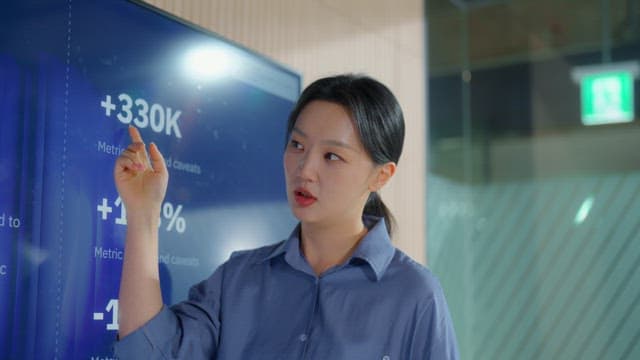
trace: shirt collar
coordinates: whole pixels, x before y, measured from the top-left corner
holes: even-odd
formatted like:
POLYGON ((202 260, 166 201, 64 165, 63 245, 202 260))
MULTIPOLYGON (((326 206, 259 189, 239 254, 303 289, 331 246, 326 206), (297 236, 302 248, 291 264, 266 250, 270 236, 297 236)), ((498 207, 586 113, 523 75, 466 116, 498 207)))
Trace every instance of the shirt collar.
MULTIPOLYGON (((394 248, 389 237, 385 222, 383 218, 369 215, 364 215, 363 221, 368 230, 367 234, 360 242, 349 261, 356 259, 362 260, 368 264, 374 272, 376 281, 380 280, 384 274, 395 252, 394 248)), ((284 254, 286 261, 294 268, 309 274, 315 276, 312 270, 304 258, 300 250, 300 225, 299 223, 291 233, 287 240, 276 246, 272 252, 261 260, 266 261, 284 254)))
POLYGON ((365 215, 363 218, 365 225, 369 230, 352 255, 352 259, 361 259, 368 263, 376 275, 376 280, 379 281, 382 277, 393 257, 395 249, 391 242, 384 219, 380 217, 365 215))

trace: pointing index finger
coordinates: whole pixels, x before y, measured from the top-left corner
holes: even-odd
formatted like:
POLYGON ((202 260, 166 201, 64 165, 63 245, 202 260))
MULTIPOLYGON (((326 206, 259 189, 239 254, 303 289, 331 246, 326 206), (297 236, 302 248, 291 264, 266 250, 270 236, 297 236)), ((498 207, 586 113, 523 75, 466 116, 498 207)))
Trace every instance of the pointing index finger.
POLYGON ((154 170, 154 171, 159 172, 166 172, 166 165, 163 157, 157 146, 154 142, 151 142, 149 147, 149 151, 151 163, 154 170))
POLYGON ((129 125, 128 129, 132 142, 135 142, 144 143, 144 142, 137 128, 131 125, 129 125))

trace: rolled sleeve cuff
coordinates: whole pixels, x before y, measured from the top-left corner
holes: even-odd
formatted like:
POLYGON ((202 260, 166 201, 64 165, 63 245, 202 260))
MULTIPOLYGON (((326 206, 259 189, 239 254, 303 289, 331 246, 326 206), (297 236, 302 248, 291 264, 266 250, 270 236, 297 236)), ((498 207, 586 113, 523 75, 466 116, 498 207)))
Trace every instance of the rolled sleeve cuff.
POLYGON ((114 343, 114 355, 120 359, 167 359, 171 358, 170 353, 172 339, 175 336, 178 325, 178 321, 175 314, 164 304, 161 311, 145 324, 133 332, 118 341, 114 343))

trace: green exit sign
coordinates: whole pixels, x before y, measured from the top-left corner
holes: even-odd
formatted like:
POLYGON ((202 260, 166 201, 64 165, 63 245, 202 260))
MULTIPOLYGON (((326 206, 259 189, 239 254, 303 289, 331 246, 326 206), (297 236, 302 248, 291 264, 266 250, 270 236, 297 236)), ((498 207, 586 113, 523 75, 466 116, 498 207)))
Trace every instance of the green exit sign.
POLYGON ((580 83, 581 93, 581 117, 583 125, 596 125, 629 122, 633 121, 635 116, 634 109, 634 79, 638 73, 639 67, 637 61, 580 67, 576 68, 572 71, 573 78, 580 83))

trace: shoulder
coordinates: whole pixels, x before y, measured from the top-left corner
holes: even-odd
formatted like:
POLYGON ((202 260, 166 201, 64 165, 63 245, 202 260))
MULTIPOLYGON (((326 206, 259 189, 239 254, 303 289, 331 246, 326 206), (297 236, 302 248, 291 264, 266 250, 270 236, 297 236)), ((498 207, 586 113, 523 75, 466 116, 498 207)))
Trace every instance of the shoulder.
POLYGON ((397 248, 393 257, 382 279, 385 282, 393 284, 392 287, 409 297, 424 303, 429 303, 444 301, 444 293, 441 285, 436 275, 429 269, 416 261, 397 248))
POLYGON ((426 267, 412 259, 397 248, 389 268, 389 278, 402 284, 398 294, 402 294, 404 308, 413 308, 412 318, 415 331, 413 338, 412 350, 414 354, 423 354, 424 358, 449 359, 458 359, 457 342, 452 319, 442 287, 436 275, 426 267))
POLYGON ((417 262, 401 251, 397 249, 385 276, 390 283, 397 284, 392 286, 397 293, 402 295, 402 304, 405 306, 413 306, 416 312, 416 319, 424 323, 426 327, 453 334, 453 326, 448 306, 442 286, 436 275, 429 269, 423 265, 417 262))

